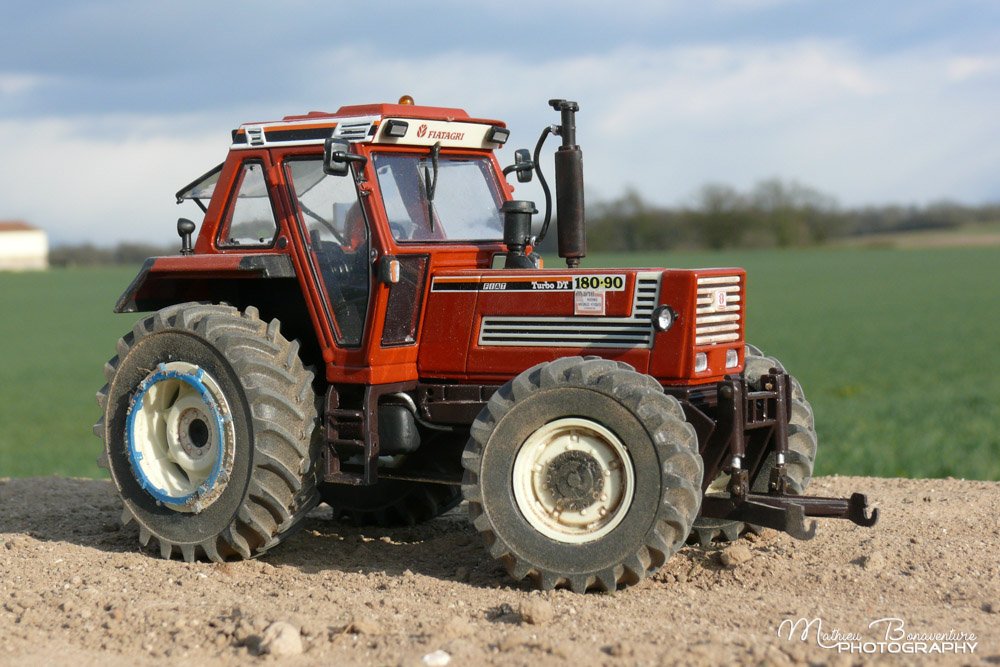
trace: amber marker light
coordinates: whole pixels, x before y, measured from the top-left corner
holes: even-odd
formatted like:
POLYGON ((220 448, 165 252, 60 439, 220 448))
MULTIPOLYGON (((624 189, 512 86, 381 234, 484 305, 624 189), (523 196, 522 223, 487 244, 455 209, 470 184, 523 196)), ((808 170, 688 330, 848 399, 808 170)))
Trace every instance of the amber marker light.
POLYGON ((414 105, 414 99, 409 95, 404 95, 399 98, 398 104, 403 105, 414 105))

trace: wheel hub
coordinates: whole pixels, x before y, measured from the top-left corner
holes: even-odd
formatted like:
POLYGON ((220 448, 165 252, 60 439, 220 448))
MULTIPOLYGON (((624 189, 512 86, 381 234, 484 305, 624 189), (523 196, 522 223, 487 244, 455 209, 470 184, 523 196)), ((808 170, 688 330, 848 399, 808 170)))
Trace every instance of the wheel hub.
POLYGON ((232 466, 235 448, 235 437, 229 406, 219 385, 210 375, 196 365, 184 362, 163 363, 143 380, 132 397, 126 429, 126 441, 133 474, 141 486, 160 503, 181 512, 199 512, 217 499, 225 485, 232 466))
POLYGON ((546 490, 554 497, 557 508, 564 510, 578 511, 591 505, 599 499, 604 485, 604 477, 598 461, 588 453, 577 450, 570 450, 558 455, 546 466, 545 482, 546 490))
POLYGON ((201 410, 189 408, 181 413, 179 420, 176 437, 185 454, 193 458, 203 458, 211 449, 210 437, 211 433, 208 425, 201 410))
POLYGON ((525 440, 515 457, 512 480, 515 500, 522 515, 531 526, 547 537, 560 542, 583 543, 599 539, 613 530, 623 519, 631 505, 635 483, 634 468, 627 449, 618 437, 604 426, 589 419, 571 417, 553 421, 539 428, 525 440))

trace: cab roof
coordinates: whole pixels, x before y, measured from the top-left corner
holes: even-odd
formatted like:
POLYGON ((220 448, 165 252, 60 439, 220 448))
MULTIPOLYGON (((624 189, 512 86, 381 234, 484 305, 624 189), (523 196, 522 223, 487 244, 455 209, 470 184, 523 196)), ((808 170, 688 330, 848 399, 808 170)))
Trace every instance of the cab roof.
POLYGON ((498 120, 471 118, 463 109, 405 104, 378 103, 340 107, 336 112, 312 111, 302 115, 289 115, 278 121, 244 123, 232 133, 233 149, 247 148, 278 144, 282 146, 320 144, 331 137, 344 141, 425 146, 441 143, 443 147, 493 149, 501 147, 507 136, 505 123, 498 120), (392 134, 386 130, 389 126, 394 126, 392 134))

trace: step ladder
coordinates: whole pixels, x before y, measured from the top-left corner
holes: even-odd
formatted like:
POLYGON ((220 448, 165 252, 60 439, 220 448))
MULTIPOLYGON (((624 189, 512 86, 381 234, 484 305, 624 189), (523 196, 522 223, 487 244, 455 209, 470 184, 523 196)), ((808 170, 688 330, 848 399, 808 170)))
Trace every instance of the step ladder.
POLYGON ((327 394, 324 429, 326 445, 323 481, 354 485, 370 485, 377 481, 378 440, 377 425, 377 395, 373 395, 371 387, 366 388, 362 401, 363 405, 356 408, 339 407, 340 398, 332 385, 327 394))

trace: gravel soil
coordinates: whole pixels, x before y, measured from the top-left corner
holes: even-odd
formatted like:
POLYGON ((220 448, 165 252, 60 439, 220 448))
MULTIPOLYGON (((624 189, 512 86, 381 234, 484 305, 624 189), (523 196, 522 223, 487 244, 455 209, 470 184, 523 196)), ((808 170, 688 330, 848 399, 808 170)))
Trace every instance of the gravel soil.
POLYGON ((654 576, 635 587, 612 594, 539 593, 513 583, 489 557, 461 508, 417 528, 359 529, 332 522, 327 506, 313 511, 301 532, 259 560, 220 564, 165 561, 139 548, 135 526, 120 527, 120 505, 109 481, 54 478, 0 480, 0 664, 144 665, 149 664, 416 665, 839 664, 871 663, 1000 664, 1000 482, 829 477, 813 480, 812 495, 844 495, 861 490, 881 509, 881 521, 870 530, 842 521, 822 521, 815 539, 803 543, 770 530, 727 548, 686 547, 654 576), (790 632, 781 621, 816 618, 822 631, 790 632), (838 641, 855 642, 854 652, 838 651, 838 641))

